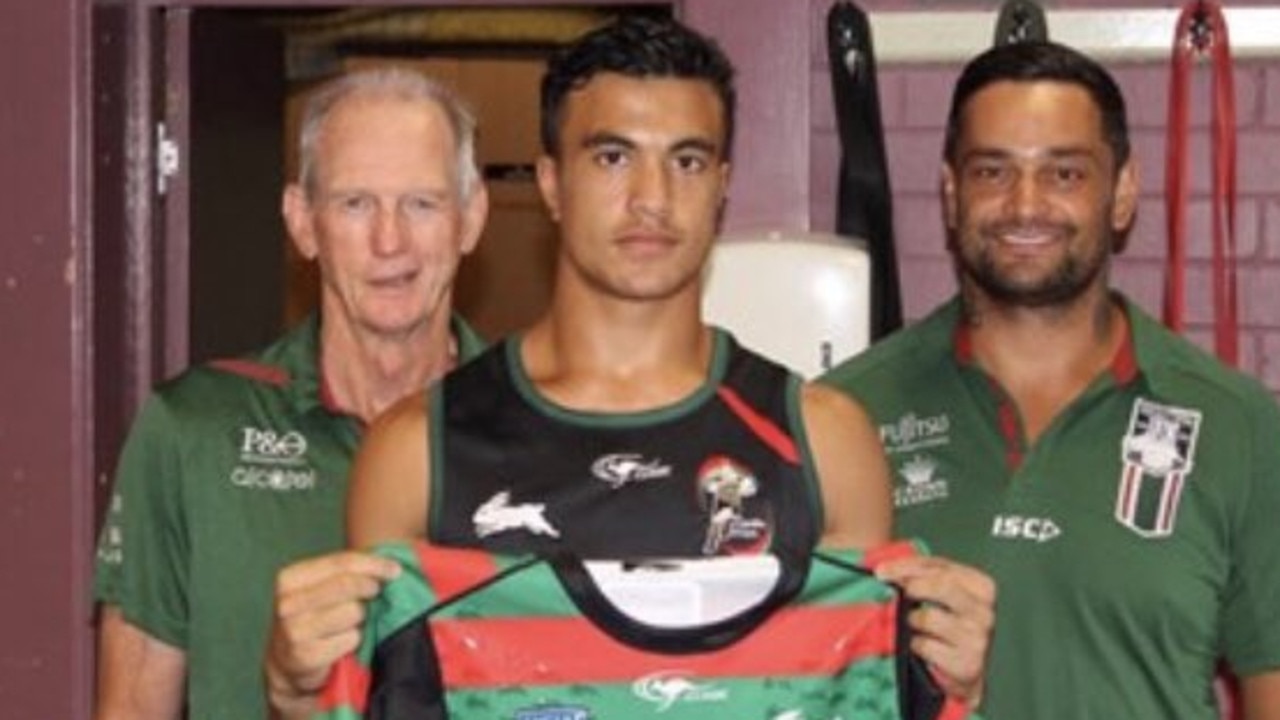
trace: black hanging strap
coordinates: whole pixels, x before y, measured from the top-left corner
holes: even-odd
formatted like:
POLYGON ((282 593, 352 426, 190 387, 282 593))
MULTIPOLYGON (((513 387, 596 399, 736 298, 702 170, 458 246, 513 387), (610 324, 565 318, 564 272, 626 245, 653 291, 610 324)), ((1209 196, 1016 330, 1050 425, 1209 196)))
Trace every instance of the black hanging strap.
POLYGON ((1006 0, 1000 11, 996 21, 993 45, 998 46, 1029 41, 1049 41, 1048 26, 1044 10, 1034 0, 1006 0))
POLYGON ((841 151, 836 228, 838 234, 865 239, 871 262, 870 334, 873 340, 882 338, 902 326, 901 298, 892 224, 892 206, 870 25, 866 13, 852 3, 841 1, 833 5, 827 17, 829 58, 841 151))

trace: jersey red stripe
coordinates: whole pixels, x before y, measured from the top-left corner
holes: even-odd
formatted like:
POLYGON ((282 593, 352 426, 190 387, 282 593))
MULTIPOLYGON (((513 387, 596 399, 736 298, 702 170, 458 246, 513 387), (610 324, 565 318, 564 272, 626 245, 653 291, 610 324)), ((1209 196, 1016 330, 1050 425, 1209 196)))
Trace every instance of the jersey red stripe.
POLYGON ((1168 474, 1158 522, 1158 528, 1165 533, 1171 532, 1174 522, 1183 485, 1182 474, 1176 472, 1168 474))
POLYGON ((574 617, 436 620, 431 626, 446 686, 452 689, 579 683, 628 682, 653 672, 656 663, 699 677, 720 677, 778 675, 828 675, 841 671, 855 659, 886 657, 893 653, 895 611, 876 604, 859 607, 828 606, 781 609, 747 639, 719 651, 681 656, 655 654, 621 644, 584 619, 574 617), (814 648, 814 637, 830 638, 824 649, 814 648))
POLYGON ((751 407, 732 389, 722 386, 717 389, 717 393, 735 415, 745 423, 749 429, 786 461, 793 464, 799 464, 798 451, 792 438, 770 420, 751 407))
POLYGON ((868 550, 864 553, 862 564, 873 571, 880 565, 886 562, 918 555, 914 546, 910 541, 896 541, 883 544, 868 550))
POLYGON ((334 664, 319 700, 320 712, 330 711, 346 706, 361 714, 365 712, 371 681, 369 670, 358 662, 354 655, 347 655, 334 664))
POLYGON ((967 322, 962 321, 957 324, 953 339, 953 349, 954 355, 958 364, 965 365, 971 364, 974 359, 974 355, 972 337, 970 327, 967 322))
POLYGON ((1110 370, 1116 385, 1125 385, 1137 377, 1139 370, 1131 327, 1126 332, 1122 342, 1111 362, 1110 370))
POLYGON ((998 410, 1000 428, 1006 444, 1006 460, 1009 470, 1014 471, 1020 467, 1023 458, 1020 426, 1017 411, 1011 400, 1005 396, 992 379, 992 384, 996 392, 1002 394, 998 410))
POLYGON ((459 594, 470 590, 494 576, 498 570, 491 556, 477 552, 473 549, 451 548, 419 542, 414 547, 421 570, 428 586, 434 590, 438 602, 443 602, 459 594))
POLYGON ((211 366, 220 370, 277 386, 283 387, 289 383, 291 377, 287 371, 279 367, 260 363, 244 359, 218 359, 210 362, 211 366))
POLYGON ((964 720, 971 717, 968 707, 962 702, 952 697, 948 696, 944 699, 944 704, 937 717, 936 720, 964 720))
POLYGON ((1138 487, 1141 482, 1141 471, 1137 466, 1131 463, 1126 463, 1123 480, 1122 500, 1120 510, 1120 518, 1131 524, 1136 513, 1135 506, 1138 487))

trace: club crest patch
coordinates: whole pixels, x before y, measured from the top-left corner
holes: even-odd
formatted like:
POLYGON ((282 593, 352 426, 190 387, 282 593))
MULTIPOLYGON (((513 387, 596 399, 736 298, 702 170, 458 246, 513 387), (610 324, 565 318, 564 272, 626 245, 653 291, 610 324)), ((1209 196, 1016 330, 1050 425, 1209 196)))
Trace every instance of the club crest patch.
POLYGON ((1169 536, 1175 527, 1178 508, 1185 483, 1193 468, 1196 442, 1202 415, 1196 410, 1160 404, 1139 397, 1134 403, 1128 429, 1121 443, 1122 467, 1118 488, 1115 511, 1116 520, 1144 538, 1161 538, 1169 536))
POLYGON ((749 469, 726 457, 715 455, 704 462, 698 472, 697 483, 699 502, 707 517, 707 529, 702 550, 704 555, 751 553, 761 552, 771 538, 771 524, 766 518, 756 514, 761 510, 757 497, 762 491, 756 477, 749 469))

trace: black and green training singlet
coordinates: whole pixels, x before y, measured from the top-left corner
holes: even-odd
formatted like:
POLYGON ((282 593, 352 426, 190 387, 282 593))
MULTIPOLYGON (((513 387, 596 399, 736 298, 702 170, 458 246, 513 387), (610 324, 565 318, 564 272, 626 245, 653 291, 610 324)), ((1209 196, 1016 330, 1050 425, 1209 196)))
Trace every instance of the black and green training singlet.
POLYGON ((763 720, 956 720, 967 716, 963 706, 943 698, 924 666, 906 651, 904 613, 897 592, 862 566, 914 552, 912 545, 899 542, 868 554, 816 552, 807 562, 781 564, 782 571, 765 600, 711 625, 676 628, 647 626, 613 606, 580 560, 498 555, 417 543, 382 546, 378 552, 400 562, 404 570, 370 605, 360 649, 337 665, 322 696, 320 720, 635 720, 641 718, 763 720))
POLYGON ((717 330, 707 381, 689 397, 668 407, 632 414, 589 413, 566 409, 539 395, 521 365, 519 340, 507 340, 447 377, 431 394, 431 476, 430 539, 438 544, 484 548, 509 553, 568 551, 584 557, 699 556, 759 553, 774 549, 803 554, 816 545, 821 525, 820 495, 803 431, 799 407, 800 379, 782 367, 738 346, 727 333, 717 330))

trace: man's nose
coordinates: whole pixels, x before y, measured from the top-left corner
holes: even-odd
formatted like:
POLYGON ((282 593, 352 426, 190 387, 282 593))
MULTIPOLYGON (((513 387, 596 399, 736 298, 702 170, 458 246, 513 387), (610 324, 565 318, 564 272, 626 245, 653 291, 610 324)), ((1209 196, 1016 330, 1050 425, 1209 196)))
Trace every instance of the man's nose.
POLYGON ((672 185, 669 168, 662 161, 648 160, 636 164, 632 182, 630 204, 633 213, 650 217, 665 218, 670 210, 672 185))
POLYGON ((1045 188, 1042 187, 1042 180, 1037 172, 1023 171, 1017 174, 1011 186, 1008 200, 1013 214, 1019 218, 1033 218, 1038 216, 1043 209, 1045 188))
POLYGON ((382 205, 378 209, 377 219, 374 225, 373 238, 373 250, 375 255, 395 255, 404 245, 405 232, 403 219, 394 204, 390 206, 382 205))

